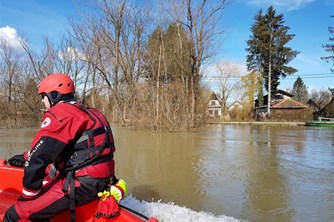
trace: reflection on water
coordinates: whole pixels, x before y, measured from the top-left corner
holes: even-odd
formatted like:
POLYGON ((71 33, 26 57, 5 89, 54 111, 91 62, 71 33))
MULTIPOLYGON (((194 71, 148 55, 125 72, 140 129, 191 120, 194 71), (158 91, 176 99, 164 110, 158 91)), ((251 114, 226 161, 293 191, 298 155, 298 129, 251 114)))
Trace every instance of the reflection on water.
MULTIPOLYGON (((206 211, 218 215, 222 214, 245 220, 256 221, 334 221, 334 128, 316 128, 271 126, 259 125, 216 125, 206 127, 195 132, 162 133, 128 130, 115 126, 113 127, 116 144, 116 168, 118 176, 123 178, 129 183, 129 192, 138 198, 148 200, 155 199, 166 203, 173 202, 178 205, 187 207, 197 211, 206 211)), ((3 145, 0 149, 0 156, 7 158, 16 153, 21 152, 30 145, 31 138, 36 130, 24 129, 0 131, 0 141, 3 145)))

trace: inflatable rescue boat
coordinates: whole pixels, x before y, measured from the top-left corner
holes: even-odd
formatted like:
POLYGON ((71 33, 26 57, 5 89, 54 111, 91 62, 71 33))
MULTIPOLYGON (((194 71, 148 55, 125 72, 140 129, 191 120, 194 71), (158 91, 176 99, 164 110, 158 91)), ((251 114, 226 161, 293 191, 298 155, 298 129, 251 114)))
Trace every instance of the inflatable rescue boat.
MULTIPOLYGON (((0 221, 3 221, 3 218, 6 211, 13 203, 15 203, 22 190, 23 168, 20 168, 7 165, 5 159, 0 159, 0 221)), ((149 218, 135 211, 124 206, 120 205, 120 214, 115 217, 106 219, 104 218, 99 218, 95 217, 95 214, 97 207, 99 199, 97 200, 85 205, 79 206, 75 208, 75 214, 76 222, 146 222, 144 221, 153 222, 158 222, 157 218, 151 217, 149 218)), ((62 222, 70 220, 70 215, 69 210, 68 212, 64 212, 52 219, 51 222, 62 222)))

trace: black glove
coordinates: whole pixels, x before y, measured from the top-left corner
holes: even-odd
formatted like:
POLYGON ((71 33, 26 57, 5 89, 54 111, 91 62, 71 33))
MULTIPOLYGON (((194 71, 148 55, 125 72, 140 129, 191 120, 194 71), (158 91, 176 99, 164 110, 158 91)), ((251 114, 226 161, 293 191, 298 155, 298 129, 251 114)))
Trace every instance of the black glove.
POLYGON ((28 199, 26 198, 22 195, 20 195, 17 200, 20 201, 25 201, 32 200, 38 197, 38 194, 36 197, 28 199))
POLYGON ((17 200, 20 201, 27 201, 26 197, 25 199, 22 195, 20 195, 17 200))
POLYGON ((25 162, 24 155, 22 154, 18 154, 20 155, 16 155, 7 160, 7 163, 12 166, 20 167, 24 167, 25 166, 25 162))

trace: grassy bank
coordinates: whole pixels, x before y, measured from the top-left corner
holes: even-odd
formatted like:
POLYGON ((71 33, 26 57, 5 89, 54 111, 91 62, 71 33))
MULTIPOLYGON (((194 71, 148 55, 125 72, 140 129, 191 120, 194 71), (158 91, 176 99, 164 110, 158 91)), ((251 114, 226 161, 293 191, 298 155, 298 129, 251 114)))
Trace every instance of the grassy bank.
POLYGON ((210 124, 215 124, 238 125, 276 125, 293 126, 305 126, 306 122, 283 122, 265 121, 223 121, 219 122, 212 123, 210 124))

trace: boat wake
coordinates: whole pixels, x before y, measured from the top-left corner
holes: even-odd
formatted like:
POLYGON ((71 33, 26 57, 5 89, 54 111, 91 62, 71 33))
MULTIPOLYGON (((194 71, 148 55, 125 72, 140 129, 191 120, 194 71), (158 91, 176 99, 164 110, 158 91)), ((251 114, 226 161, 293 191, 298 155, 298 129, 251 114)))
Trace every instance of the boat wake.
POLYGON ((148 216, 152 216, 156 218, 161 222, 173 222, 177 221, 190 222, 240 222, 240 220, 230 217, 224 215, 220 215, 216 216, 208 212, 197 212, 185 207, 178 206, 173 203, 161 203, 160 201, 150 202, 142 201, 138 200, 130 195, 125 198, 125 199, 121 201, 121 204, 138 212, 144 215, 148 216))

